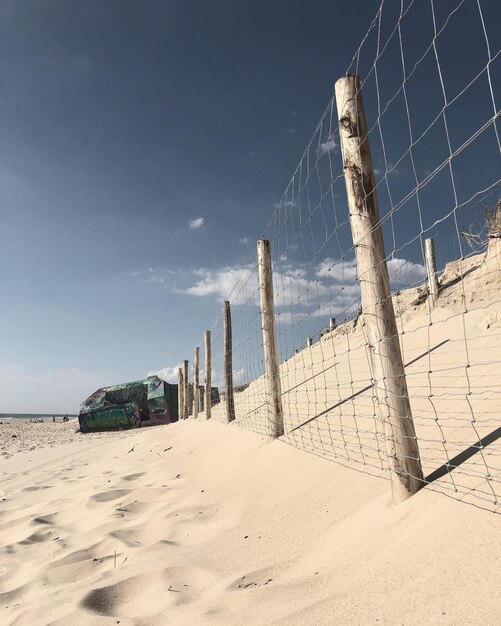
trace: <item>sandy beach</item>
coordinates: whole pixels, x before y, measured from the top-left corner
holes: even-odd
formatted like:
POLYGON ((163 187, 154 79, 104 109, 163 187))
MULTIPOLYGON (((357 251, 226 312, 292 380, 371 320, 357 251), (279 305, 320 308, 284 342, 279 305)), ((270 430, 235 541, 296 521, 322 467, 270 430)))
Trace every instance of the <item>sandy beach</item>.
POLYGON ((2 5, 2 120, 0 248, 0 626, 501 626, 501 0, 416 1, 412 0, 288 1, 5 0, 2 5))
POLYGON ((499 580, 501 529, 499 516, 426 489, 399 507, 391 506, 388 482, 308 454, 279 440, 272 441, 234 425, 190 420, 176 424, 127 432, 79 435, 74 421, 67 424, 2 424, 2 491, 0 505, 0 585, 2 624, 107 624, 146 625, 167 624, 498 624, 501 599, 495 580, 499 580))
POLYGON ((213 419, 188 419, 169 425, 120 432, 81 434, 74 418, 67 423, 12 421, 0 425, 0 445, 2 481, 0 508, 0 589, 1 623, 16 625, 117 624, 153 626, 169 623, 211 625, 285 624, 400 624, 498 624, 501 602, 499 594, 501 525, 496 495, 500 481, 497 388, 501 317, 492 293, 498 288, 498 254, 471 258, 464 286, 476 296, 465 310, 457 280, 460 266, 450 265, 441 280, 451 283, 432 310, 427 303, 412 305, 416 290, 402 291, 394 300, 405 333, 402 340, 423 467, 431 483, 403 504, 394 507, 370 390, 363 323, 343 325, 281 365, 286 435, 275 441, 266 436, 265 378, 259 378, 235 395, 236 421, 228 426, 223 401, 213 408, 213 419), (464 332, 468 337, 468 374, 464 368, 464 332), (361 388, 348 402, 335 403, 361 388))

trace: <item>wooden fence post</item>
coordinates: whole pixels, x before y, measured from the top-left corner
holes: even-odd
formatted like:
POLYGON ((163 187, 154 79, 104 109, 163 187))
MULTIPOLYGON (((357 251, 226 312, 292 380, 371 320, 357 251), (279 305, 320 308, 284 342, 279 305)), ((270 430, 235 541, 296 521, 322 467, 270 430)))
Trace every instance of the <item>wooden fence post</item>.
POLYGON ((307 347, 312 347, 313 345, 313 339, 312 337, 308 337, 307 340, 307 347))
POLYGON ((434 302, 438 296, 438 291, 439 287, 438 283, 436 266, 434 242, 433 238, 427 238, 425 241, 425 258, 429 292, 434 302))
POLYGON ((336 319, 334 318, 330 318, 329 329, 332 332, 336 327, 336 319))
POLYGON ((257 245, 260 305, 265 365, 266 373, 267 394, 270 407, 270 433, 272 437, 278 437, 284 434, 283 414, 282 407, 280 374, 276 338, 274 310, 274 303, 273 286, 270 242, 266 240, 258 240, 257 245))
POLYGON ((229 301, 224 301, 223 306, 224 340, 224 362, 225 384, 225 391, 227 415, 227 422, 229 423, 235 419, 235 412, 233 386, 232 361, 232 337, 231 314, 229 301))
POLYGON ((385 436, 394 503, 401 502, 419 490, 424 483, 416 435, 412 416, 393 305, 386 262, 369 142, 367 135, 367 125, 360 91, 361 85, 358 75, 349 75, 337 80, 335 87, 341 149, 343 157, 351 229, 354 243, 366 334, 370 352, 380 414, 385 426, 385 436))
POLYGON ((199 364, 200 348, 198 345, 195 349, 194 367, 193 386, 193 415, 194 419, 198 418, 199 404, 199 364))
POLYGON ((187 419, 189 412, 189 389, 188 366, 188 360, 184 360, 184 402, 183 419, 187 419))
POLYGON ((181 367, 178 370, 178 420, 183 419, 184 411, 184 386, 183 371, 181 367))
POLYGON ((211 330, 206 330, 204 335, 205 345, 205 390, 204 399, 205 413, 206 419, 210 419, 211 417, 212 400, 211 381, 211 330))

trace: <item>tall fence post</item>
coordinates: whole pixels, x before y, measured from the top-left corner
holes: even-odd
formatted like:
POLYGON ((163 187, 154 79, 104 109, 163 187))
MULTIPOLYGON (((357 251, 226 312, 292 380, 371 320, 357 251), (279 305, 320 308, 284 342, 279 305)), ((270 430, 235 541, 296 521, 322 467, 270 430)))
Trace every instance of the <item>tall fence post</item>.
POLYGON ((437 276, 434 241, 432 237, 425 240, 425 257, 427 277, 430 296, 431 296, 434 302, 438 296, 438 288, 439 288, 437 276))
POLYGON ((267 393, 271 410, 270 421, 270 434, 274 437, 278 437, 284 434, 280 374, 276 339, 274 309, 274 301, 270 242, 266 240, 258 240, 257 246, 260 304, 263 342, 266 375, 267 393))
POLYGON ((206 419, 210 419, 211 417, 212 400, 211 377, 211 330, 206 330, 204 335, 205 347, 205 390, 204 399, 205 413, 206 419))
POLYGON ((181 367, 178 370, 178 420, 183 419, 184 411, 184 382, 183 371, 181 367))
POLYGON ((233 386, 232 359, 232 337, 231 314, 229 301, 224 301, 223 308, 224 338, 224 362, 225 384, 225 391, 227 415, 227 422, 229 423, 235 419, 235 412, 233 386))
POLYGON ((184 360, 184 402, 183 415, 183 419, 187 419, 189 412, 189 389, 188 366, 188 360, 184 360))
POLYGON ((199 404, 199 364, 200 348, 198 345, 195 349, 194 364, 193 387, 193 417, 194 419, 198 418, 199 404))
POLYGON ((393 305, 385 256, 369 141, 367 135, 367 125, 360 91, 361 85, 358 75, 349 75, 337 80, 335 87, 341 149, 343 157, 351 229, 354 243, 366 334, 370 352, 380 414, 385 426, 385 437, 394 503, 402 502, 421 488, 424 480, 410 404, 393 305))

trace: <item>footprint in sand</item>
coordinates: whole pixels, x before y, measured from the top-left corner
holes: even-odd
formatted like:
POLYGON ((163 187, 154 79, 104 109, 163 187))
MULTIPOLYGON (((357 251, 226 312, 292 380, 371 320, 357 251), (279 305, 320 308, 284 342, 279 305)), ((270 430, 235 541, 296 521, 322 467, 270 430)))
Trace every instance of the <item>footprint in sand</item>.
POLYGON ((24 488, 23 491, 33 492, 36 491, 42 490, 49 489, 53 487, 52 485, 42 485, 36 486, 32 486, 24 488))
POLYGON ((161 544, 166 545, 175 546, 180 545, 175 541, 169 540, 164 537, 169 533, 162 525, 154 525, 141 523, 137 526, 115 530, 109 533, 109 536, 117 539, 126 546, 131 548, 135 548, 161 544))
POLYGON ((146 474, 143 472, 138 472, 140 473, 136 473, 125 476, 122 477, 122 480, 129 481, 133 481, 138 479, 144 475, 146 474))
POLYGON ((47 565, 47 570, 54 569, 69 565, 73 565, 78 566, 78 564, 85 561, 89 561, 95 563, 114 559, 114 550, 116 546, 116 543, 108 539, 104 539, 89 547, 74 551, 53 561, 47 565))
POLYGON ((106 557, 108 565, 103 565, 103 560, 91 561, 83 561, 76 563, 49 569, 41 579, 45 585, 58 587, 65 584, 78 582, 87 578, 94 576, 98 573, 103 573, 107 570, 113 568, 114 555, 106 557))
POLYGON ((17 542, 21 545, 27 545, 41 543, 49 541, 55 538, 56 536, 53 531, 47 531, 43 532, 37 532, 33 533, 25 539, 19 542, 17 542))
POLYGON ((50 514, 48 515, 35 517, 32 521, 33 525, 34 524, 53 525, 55 521, 55 516, 54 514, 50 514))
POLYGON ((0 593, 0 605, 6 609, 10 603, 16 601, 20 598, 24 598, 26 596, 26 592, 29 588, 29 583, 20 586, 15 588, 11 590, 0 593))
POLYGON ((109 491, 105 491, 90 496, 90 500, 101 503, 103 502, 107 502, 115 500, 122 498, 131 493, 131 490, 113 490, 109 491))
POLYGON ((133 528, 129 529, 120 529, 109 533, 110 536, 115 538, 122 542, 126 546, 132 548, 137 548, 144 545, 144 538, 147 533, 143 532, 143 528, 133 528))
POLYGON ((164 517, 165 519, 176 518, 181 518, 183 522, 186 521, 191 521, 203 516, 204 522, 213 517, 207 508, 208 507, 200 506, 198 507, 188 507, 176 509, 168 512, 164 517))
POLYGON ((96 556, 96 549, 93 547, 75 551, 48 564, 47 568, 48 570, 57 568, 69 565, 78 565, 80 562, 89 560, 92 561, 96 556))
POLYGON ((210 588, 214 583, 214 577, 209 572, 189 567, 176 567, 163 570, 156 570, 147 572, 140 576, 131 577, 114 584, 93 590, 85 596, 81 602, 81 606, 86 610, 105 616, 125 617, 134 618, 139 617, 143 619, 152 615, 160 613, 165 610, 176 605, 187 604, 199 599, 205 590, 210 588))
POLYGON ((237 590, 239 591, 268 585, 273 583, 272 568, 262 568, 249 573, 237 579, 228 586, 228 590, 233 591, 237 590))
MULTIPOLYGON (((70 582, 76 582, 110 569, 114 568, 114 564, 116 557, 115 553, 107 553, 102 550, 98 550, 97 546, 92 548, 76 551, 54 562, 49 565, 43 577, 43 583, 51 585, 58 585, 70 582)), ((118 557, 123 558, 121 554, 118 557)))
POLYGON ((22 532, 21 525, 31 520, 31 515, 24 515, 20 517, 11 517, 11 519, 7 519, 8 516, 17 514, 15 510, 13 511, 5 511, 3 516, 4 518, 1 523, 2 531, 13 528, 22 532))

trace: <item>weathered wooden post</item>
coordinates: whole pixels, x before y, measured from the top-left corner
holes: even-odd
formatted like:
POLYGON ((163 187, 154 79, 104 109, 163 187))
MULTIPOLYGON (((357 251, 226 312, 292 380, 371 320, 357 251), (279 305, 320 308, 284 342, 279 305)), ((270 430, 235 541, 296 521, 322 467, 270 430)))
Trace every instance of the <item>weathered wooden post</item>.
POLYGON ((439 287, 437 275, 434 242, 433 238, 427 238, 425 241, 425 258, 429 292, 434 302, 438 296, 438 291, 439 287))
POLYGON ((184 360, 184 400, 183 419, 187 419, 189 412, 189 389, 188 366, 188 360, 184 360))
POLYGON ((267 392, 270 409, 270 436, 278 437, 284 434, 280 375, 275 326, 273 285, 270 242, 266 240, 258 240, 257 245, 260 305, 266 377, 267 392))
POLYGON ((232 359, 232 337, 231 314, 229 301, 224 301, 223 306, 224 341, 224 361, 225 383, 225 392, 227 415, 227 422, 229 423, 235 419, 234 397, 233 388, 232 359))
POLYGON ((206 330, 204 335, 205 347, 205 395, 204 399, 205 409, 205 413, 206 419, 210 419, 211 417, 212 400, 211 381, 211 330, 206 330))
POLYGON ((419 490, 424 483, 416 435, 413 421, 392 300, 380 221, 370 148, 367 133, 367 125, 360 91, 361 87, 358 75, 349 75, 337 80, 335 87, 341 149, 343 158, 351 228, 354 243, 366 334, 370 353, 380 415, 385 427, 385 436, 394 503, 401 502, 419 490))
POLYGON ((199 364, 200 348, 198 345, 195 349, 194 365, 193 386, 193 417, 195 420, 198 416, 199 406, 199 364))
POLYGON ((183 419, 184 411, 184 386, 183 371, 180 367, 178 370, 178 420, 183 419))
POLYGON ((313 343, 313 339, 312 337, 308 337, 307 340, 307 347, 312 347, 313 343))
POLYGON ((329 326, 329 330, 332 332, 336 327, 336 319, 334 318, 330 318, 329 326))

